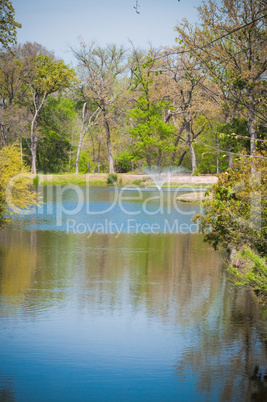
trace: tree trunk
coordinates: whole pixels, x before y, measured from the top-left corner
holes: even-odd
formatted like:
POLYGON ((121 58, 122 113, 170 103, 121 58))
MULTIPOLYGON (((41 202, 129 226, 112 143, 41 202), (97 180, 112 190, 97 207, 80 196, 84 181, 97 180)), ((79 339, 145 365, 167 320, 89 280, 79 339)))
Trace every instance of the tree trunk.
POLYGON ((255 119, 253 113, 251 113, 251 115, 248 120, 248 129, 250 137, 250 154, 251 156, 255 156, 256 152, 256 147, 257 135, 255 127, 255 119))
POLYGON ((100 140, 99 138, 98 153, 97 161, 98 167, 98 173, 100 173, 100 157, 101 145, 102 137, 102 133, 101 131, 100 140))
POLYGON ((72 151, 73 143, 73 132, 72 130, 72 135, 69 154, 68 168, 68 172, 70 172, 71 166, 72 151))
POLYGON ((157 161, 158 171, 161 172, 162 158, 162 150, 159 150, 158 160, 157 161))
POLYGON ((182 166, 181 165, 185 156, 187 152, 187 150, 185 150, 182 154, 179 159, 178 166, 182 166))
POLYGON ((76 165, 75 174, 78 174, 79 172, 79 161, 81 150, 82 144, 82 140, 80 137, 80 139, 77 150, 76 161, 76 165))
POLYGON ((35 126, 37 118, 37 112, 38 114, 37 110, 34 115, 33 119, 31 123, 31 145, 30 149, 32 158, 31 168, 31 172, 34 174, 36 174, 36 168, 37 150, 37 136, 35 132, 35 126))
POLYGON ((92 138, 93 154, 92 152, 93 156, 92 154, 93 159, 93 173, 95 173, 96 156, 95 151, 95 144, 93 136, 92 137, 92 138))
POLYGON ((191 159, 192 171, 192 175, 197 168, 197 164, 195 152, 194 150, 192 141, 190 139, 190 151, 191 159))
POLYGON ((151 159, 149 154, 147 154, 146 159, 149 171, 150 169, 151 171, 151 159))
POLYGON ((21 160, 21 164, 23 164, 23 155, 22 140, 22 136, 20 136, 20 152, 21 160))
POLYGON ((172 157, 171 161, 172 159, 172 163, 173 165, 175 160, 176 154, 176 153, 179 142, 180 139, 184 129, 184 123, 180 128, 177 136, 175 140, 175 145, 174 143, 175 149, 173 152, 172 157))
POLYGON ((187 135, 187 142, 189 147, 191 159, 192 173, 193 175, 194 173, 194 172, 197 168, 197 164, 195 152, 193 146, 192 136, 190 124, 187 120, 185 123, 185 124, 187 135))
POLYGON ((78 145, 76 157, 76 161, 75 174, 78 174, 79 172, 79 161, 82 145, 83 139, 85 135, 84 129, 85 123, 85 113, 87 102, 84 102, 82 112, 82 122, 80 132, 80 137, 78 145))
POLYGON ((216 132, 215 136, 216 144, 216 173, 218 174, 220 173, 219 168, 219 157, 218 142, 218 136, 216 132))
POLYGON ((33 103, 35 111, 31 124, 31 147, 30 147, 32 159, 31 170, 32 174, 36 174, 36 170, 37 152, 37 136, 35 130, 36 124, 37 126, 37 121, 38 115, 43 105, 46 98, 46 92, 45 92, 38 107, 38 103, 36 102, 37 98, 35 93, 33 93, 33 103))
POLYGON ((106 135, 107 145, 109 161, 109 172, 110 174, 114 174, 115 173, 114 170, 113 156, 112 153, 111 142, 110 127, 108 122, 105 116, 105 112, 104 114, 104 122, 106 130, 106 135))
POLYGON ((7 145, 7 137, 5 133, 5 125, 1 123, 1 149, 5 146, 7 145))
POLYGON ((31 154, 32 158, 31 171, 33 174, 36 174, 37 170, 36 169, 37 149, 37 137, 34 132, 33 135, 31 137, 31 154))

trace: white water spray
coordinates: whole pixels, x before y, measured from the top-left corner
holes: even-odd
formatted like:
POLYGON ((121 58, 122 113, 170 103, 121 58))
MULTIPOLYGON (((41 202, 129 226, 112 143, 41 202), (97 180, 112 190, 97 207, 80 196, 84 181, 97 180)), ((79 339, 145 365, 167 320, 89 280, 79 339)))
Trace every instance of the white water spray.
POLYGON ((163 169, 165 170, 160 170, 156 167, 151 167, 153 168, 143 168, 144 172, 152 179, 159 191, 161 191, 163 184, 164 184, 170 180, 172 176, 176 173, 184 173, 185 169, 184 169, 180 167, 170 167, 163 169))

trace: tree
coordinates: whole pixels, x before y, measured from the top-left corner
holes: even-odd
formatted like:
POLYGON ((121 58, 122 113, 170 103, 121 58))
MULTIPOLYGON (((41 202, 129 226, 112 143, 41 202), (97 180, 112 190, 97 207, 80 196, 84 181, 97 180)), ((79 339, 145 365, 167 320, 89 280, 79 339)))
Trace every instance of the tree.
POLYGON ((185 19, 176 29, 179 35, 178 39, 183 46, 182 52, 186 52, 198 60, 200 70, 216 83, 220 89, 220 93, 213 95, 221 102, 221 106, 226 114, 227 123, 231 123, 228 119, 229 115, 241 114, 246 120, 250 138, 250 154, 255 156, 260 124, 266 125, 266 103, 264 99, 266 88, 266 70, 267 66, 266 55, 266 45, 267 33, 266 26, 267 16, 266 12, 267 8, 265 1, 245 0, 224 0, 220 3, 210 0, 198 8, 201 24, 192 27, 185 19))
POLYGON ((106 132, 106 139, 109 162, 109 172, 114 174, 113 154, 111 144, 111 124, 110 124, 113 114, 115 101, 121 96, 125 89, 124 82, 127 81, 126 76, 127 63, 125 59, 126 51, 121 47, 119 48, 115 45, 108 45, 104 48, 92 44, 88 46, 81 42, 79 50, 73 49, 72 50, 79 63, 79 68, 88 89, 90 98, 97 106, 101 112, 102 123, 106 132))
POLYGON ((6 49, 1 52, 0 63, 0 119, 1 141, 1 147, 6 145, 11 140, 16 139, 16 134, 21 133, 22 129, 27 123, 27 110, 20 110, 17 100, 21 95, 22 97, 24 92, 23 81, 24 66, 19 57, 17 46, 14 46, 10 49, 6 49))
POLYGON ((210 96, 204 88, 205 78, 199 70, 199 65, 195 58, 188 55, 179 53, 179 48, 167 49, 161 62, 164 73, 159 78, 159 85, 161 96, 171 101, 172 108, 167 111, 165 121, 169 121, 172 117, 177 128, 177 132, 175 142, 175 149, 173 155, 172 162, 174 163, 177 148, 180 142, 184 142, 185 150, 181 156, 179 162, 179 166, 189 148, 190 153, 192 174, 197 168, 197 160, 194 148, 194 143, 203 131, 206 122, 205 119, 199 119, 199 117, 207 113, 210 108, 210 96), (185 139, 183 134, 185 131, 185 139))
POLYGON ((266 256, 267 230, 267 159, 266 155, 256 155, 252 158, 243 158, 237 163, 227 172, 220 174, 218 182, 212 187, 210 199, 204 202, 205 211, 205 215, 197 215, 192 219, 200 225, 200 229, 205 235, 204 240, 212 244, 215 249, 219 247, 231 253, 232 264, 228 269, 231 275, 232 281, 239 286, 248 286, 252 288, 258 296, 263 296, 267 301, 267 288, 266 284, 267 272, 266 256), (257 174, 251 170, 251 165, 255 166, 257 174))
POLYGON ((1 0, 0 5, 0 45, 4 48, 10 47, 8 46, 17 42, 16 41, 17 28, 21 28, 21 24, 15 21, 15 11, 10 0, 1 0))
POLYGON ((132 89, 134 101, 134 105, 127 114, 130 118, 131 124, 129 131, 135 140, 130 148, 134 151, 135 156, 140 159, 145 159, 149 169, 155 164, 160 171, 165 161, 166 164, 170 154, 173 150, 173 137, 172 135, 175 130, 174 126, 169 124, 165 119, 165 110, 171 108, 170 102, 163 100, 158 95, 158 88, 155 83, 155 78, 159 73, 157 69, 158 67, 156 59, 158 55, 159 51, 151 48, 148 53, 134 49, 131 57, 132 83, 132 89))
POLYGON ((128 116, 132 119, 134 126, 133 128, 129 130, 132 136, 136 140, 132 147, 135 155, 142 159, 146 159, 149 169, 153 164, 157 166, 159 170, 162 168, 164 157, 173 151, 172 136, 172 132, 174 131, 174 127, 164 122, 164 116, 163 112, 165 107, 164 103, 158 102, 159 103, 153 102, 144 95, 141 95, 136 102, 136 107, 129 111, 128 116))
POLYGON ((15 144, 13 145, 4 147, 0 152, 0 227, 8 222, 7 214, 11 214, 17 210, 26 209, 33 205, 37 205, 37 195, 31 189, 27 180, 23 177, 18 177, 22 173, 26 173, 27 171, 26 167, 21 162, 21 157, 19 147, 15 144), (11 201, 13 209, 11 210, 7 204, 11 205, 11 201), (12 179, 17 176, 15 181, 12 184, 12 179))
POLYGON ((63 96, 49 95, 40 114, 39 121, 39 133, 37 161, 38 161, 38 168, 43 172, 63 172, 69 170, 69 156, 72 146, 71 141, 76 131, 77 110, 76 112, 74 101, 63 96))
POLYGON ((36 175, 37 142, 38 138, 36 129, 40 112, 44 105, 46 99, 48 95, 57 92, 62 91, 70 87, 74 81, 76 77, 74 70, 65 65, 62 60, 57 61, 42 52, 42 47, 37 44, 30 44, 28 43, 22 47, 23 62, 25 65, 25 71, 23 79, 25 87, 25 95, 19 101, 28 108, 32 115, 31 124, 31 141, 30 150, 32 159, 31 166, 32 173, 36 175))
POLYGON ((204 202, 205 212, 204 216, 196 215, 194 219, 200 224, 200 230, 205 233, 205 240, 209 242, 216 248, 220 246, 224 249, 230 251, 233 249, 239 250, 245 246, 250 246, 257 252, 266 256, 267 228, 267 159, 266 155, 256 155, 254 162, 258 173, 256 176, 252 175, 250 170, 252 162, 252 158, 243 158, 234 165, 234 169, 230 169, 227 172, 220 174, 218 182, 214 184, 211 191, 212 198, 204 202))
POLYGON ((78 88, 76 96, 78 97, 78 101, 79 109, 81 109, 81 122, 79 140, 77 149, 75 169, 75 173, 78 174, 79 172, 79 164, 82 147, 84 139, 87 134, 92 127, 98 123, 98 119, 101 109, 90 97, 90 88, 88 88, 88 84, 85 79, 78 88))

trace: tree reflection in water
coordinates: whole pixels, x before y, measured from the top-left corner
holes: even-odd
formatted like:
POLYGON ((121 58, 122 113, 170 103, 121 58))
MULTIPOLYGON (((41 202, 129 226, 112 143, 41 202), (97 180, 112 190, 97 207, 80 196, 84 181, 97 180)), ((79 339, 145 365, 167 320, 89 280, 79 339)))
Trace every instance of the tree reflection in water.
POLYGON ((197 385, 199 391, 215 395, 217 400, 245 400, 266 401, 267 389, 267 373, 266 358, 267 352, 266 329, 266 322, 263 323, 257 303, 250 291, 246 290, 241 291, 234 288, 226 282, 223 291, 221 302, 217 304, 217 310, 211 305, 206 319, 198 321, 199 343, 191 345, 187 351, 183 353, 175 368, 177 376, 185 378, 190 370, 199 373, 199 377, 197 385), (209 320, 209 318, 216 310, 216 320, 209 320))
MULTIPOLYGON (((1 233, 0 254, 0 285, 2 314, 12 323, 23 317, 23 323, 28 323, 27 332, 31 325, 39 329, 39 323, 47 323, 52 338, 60 344, 69 344, 69 338, 64 339, 64 332, 52 332, 58 321, 69 330, 79 323, 79 339, 85 339, 87 344, 80 344, 81 359, 88 347, 86 322, 94 321, 96 325, 102 316, 107 325, 116 317, 121 323, 134 321, 141 316, 144 333, 140 329, 131 328, 129 333, 115 331, 117 343, 125 340, 128 335, 137 340, 135 345, 137 354, 143 338, 147 338, 154 324, 172 343, 170 366, 179 384, 189 378, 199 395, 206 395, 213 400, 260 400, 266 392, 266 324, 261 317, 258 307, 250 293, 234 288, 228 283, 220 255, 203 243, 202 236, 189 234, 179 235, 122 235, 118 237, 106 234, 89 236, 45 231, 9 231, 1 233), (67 318, 64 322, 64 312, 67 318)), ((113 344, 109 327, 101 336, 107 345, 113 344)), ((9 389, 2 381, 0 400, 4 400, 9 389)), ((92 347, 100 347, 95 339, 91 327, 92 347)), ((162 343, 166 349, 168 341, 163 338, 162 343)), ((53 362, 55 351, 49 355, 53 362)), ((157 356, 152 354, 152 360, 157 361, 157 356)), ((153 331, 151 345, 153 350, 153 331)))

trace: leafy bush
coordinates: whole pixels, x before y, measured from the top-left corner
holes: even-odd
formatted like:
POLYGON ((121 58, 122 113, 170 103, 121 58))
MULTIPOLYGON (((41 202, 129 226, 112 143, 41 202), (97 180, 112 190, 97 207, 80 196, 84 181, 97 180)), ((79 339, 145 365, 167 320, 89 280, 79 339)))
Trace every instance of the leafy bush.
MULTIPOLYGON (((91 166, 92 169, 92 162, 89 154, 88 151, 84 150, 82 150, 80 155, 79 162, 79 173, 84 174, 88 173, 88 166, 91 166)), ((90 170, 90 167, 89 168, 90 170)))
POLYGON ((236 253, 233 258, 233 262, 228 269, 232 277, 231 281, 238 286, 248 286, 252 288, 257 295, 267 300, 267 260, 261 257, 256 254, 249 248, 244 248, 244 249, 236 253))
POLYGON ((37 174, 33 179, 33 185, 36 187, 38 187, 39 181, 39 177, 37 174))
POLYGON ((200 176, 201 172, 199 168, 198 168, 194 170, 193 173, 194 176, 200 176))
POLYGON ((117 156, 116 161, 116 170, 120 173, 126 173, 132 170, 132 162, 134 159, 133 155, 129 152, 127 151, 123 151, 117 156))
POLYGON ((107 178, 107 184, 110 185, 114 185, 117 181, 118 177, 117 174, 109 174, 107 178))
POLYGON ((205 216, 196 215, 193 221, 199 223, 200 229, 205 235, 205 240, 209 242, 216 248, 220 245, 225 249, 229 251, 234 248, 238 250, 244 246, 253 245, 253 249, 261 255, 266 255, 267 231, 267 164, 266 159, 258 158, 254 160, 255 175, 251 174, 252 160, 244 158, 237 163, 234 169, 219 175, 218 182, 213 185, 211 192, 213 198, 204 202, 205 212, 205 216))
POLYGON ((20 150, 18 146, 13 145, 4 147, 0 152, 0 227, 8 221, 6 214, 11 214, 15 212, 19 212, 21 209, 28 208, 33 205, 37 205, 37 193, 30 190, 30 181, 22 174, 27 172, 27 170, 21 162, 20 150), (12 210, 7 206, 7 201, 12 201, 12 210), (10 183, 12 186, 8 192, 7 190, 10 183), (16 180, 12 182, 12 180, 16 175, 16 180))
POLYGON ((260 158, 254 158, 254 160, 249 159, 244 159, 240 160, 233 170, 220 174, 218 182, 211 188, 212 198, 204 202, 205 210, 205 216, 196 215, 193 219, 195 223, 199 223, 200 229, 205 235, 204 239, 210 243, 216 248, 220 246, 226 250, 230 251, 234 249, 238 252, 234 258, 234 263, 229 268, 236 285, 243 286, 249 286, 254 290, 256 294, 262 296, 267 300, 267 269, 266 265, 267 247, 267 166, 266 159, 260 158))

